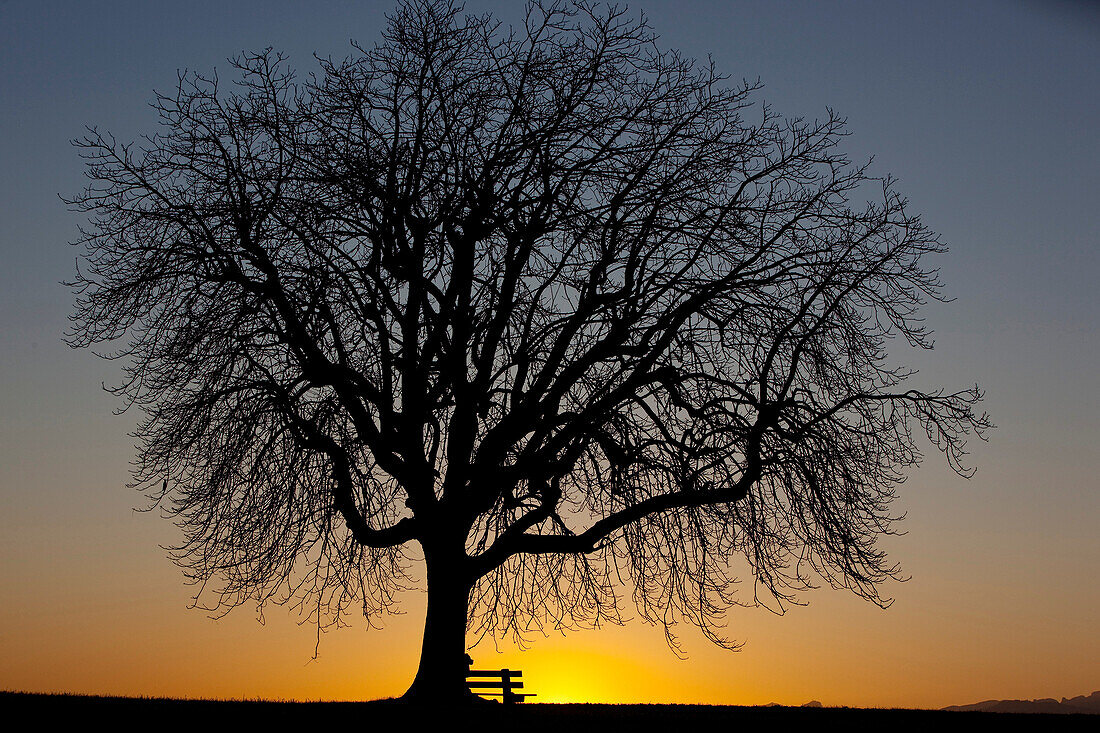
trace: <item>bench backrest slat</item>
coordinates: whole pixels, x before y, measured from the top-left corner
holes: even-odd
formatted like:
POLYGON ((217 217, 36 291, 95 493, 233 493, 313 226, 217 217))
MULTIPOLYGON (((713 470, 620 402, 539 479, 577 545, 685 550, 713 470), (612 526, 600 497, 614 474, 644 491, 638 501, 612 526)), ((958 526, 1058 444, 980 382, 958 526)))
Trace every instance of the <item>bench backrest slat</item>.
POLYGON ((523 682, 518 678, 522 678, 522 672, 518 670, 503 669, 501 670, 470 670, 466 673, 467 685, 470 691, 476 694, 503 697, 503 701, 508 704, 516 702, 521 702, 527 697, 535 696, 529 693, 518 693, 514 691, 523 688, 523 682), (501 690, 501 692, 483 692, 487 690, 501 690), (483 678, 492 678, 487 680, 483 678))
MULTIPOLYGON (((504 682, 486 682, 475 680, 466 683, 466 687, 472 689, 476 688, 480 690, 486 689, 497 690, 504 687, 504 682)), ((509 682, 508 685, 511 689, 517 690, 525 684, 521 682, 509 682)))

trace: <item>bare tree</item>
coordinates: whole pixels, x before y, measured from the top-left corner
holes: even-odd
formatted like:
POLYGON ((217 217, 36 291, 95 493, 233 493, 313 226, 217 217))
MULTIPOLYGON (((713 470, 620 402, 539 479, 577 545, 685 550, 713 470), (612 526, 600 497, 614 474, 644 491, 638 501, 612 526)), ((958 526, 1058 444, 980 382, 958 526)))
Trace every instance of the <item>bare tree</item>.
POLYGON ((91 217, 82 234, 72 345, 107 344, 126 372, 116 392, 143 411, 134 482, 184 530, 174 557, 216 609, 272 602, 297 604, 323 628, 357 608, 373 620, 426 565, 427 611, 420 667, 408 695, 462 696, 466 637, 614 622, 626 587, 643 618, 670 628, 685 619, 723 645, 722 615, 733 603, 785 599, 821 580, 880 603, 879 585, 898 572, 875 543, 894 526, 889 504, 907 469, 921 458, 912 430, 925 433, 960 474, 965 436, 990 425, 975 409, 978 388, 951 393, 906 388, 907 371, 887 361, 888 338, 930 349, 917 309, 941 290, 925 258, 945 250, 893 187, 842 155, 843 119, 786 119, 753 102, 758 83, 732 84, 712 67, 659 48, 643 18, 586 3, 529 6, 524 24, 509 29, 445 1, 402 2, 378 45, 332 61, 300 83, 273 51, 241 57, 230 90, 214 75, 182 74, 175 94, 156 98, 160 132, 129 146, 93 129, 79 142, 91 184, 69 204, 91 217), (755 579, 751 599, 731 593, 739 565, 755 579))

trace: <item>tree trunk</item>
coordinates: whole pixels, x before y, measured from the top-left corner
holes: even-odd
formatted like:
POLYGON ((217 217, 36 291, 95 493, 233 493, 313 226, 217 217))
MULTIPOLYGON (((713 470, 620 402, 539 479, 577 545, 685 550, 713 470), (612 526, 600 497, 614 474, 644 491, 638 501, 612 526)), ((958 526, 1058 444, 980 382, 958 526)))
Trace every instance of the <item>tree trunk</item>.
POLYGON ((465 643, 469 596, 472 586, 466 569, 457 558, 464 558, 464 553, 458 554, 431 552, 425 549, 428 597, 421 656, 418 671, 410 687, 402 698, 406 700, 457 701, 471 701, 478 698, 469 692, 466 682, 467 663, 465 643))

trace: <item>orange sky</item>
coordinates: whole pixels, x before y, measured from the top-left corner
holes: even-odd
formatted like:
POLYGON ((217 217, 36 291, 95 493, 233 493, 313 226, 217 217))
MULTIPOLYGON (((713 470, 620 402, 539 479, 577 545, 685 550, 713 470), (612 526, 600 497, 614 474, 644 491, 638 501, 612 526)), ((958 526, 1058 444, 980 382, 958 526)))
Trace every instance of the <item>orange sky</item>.
MULTIPOLYGON (((1096 687, 1100 649, 1093 612, 1100 602, 1100 591, 1079 571, 1091 548, 1081 539, 1037 553, 1034 539, 985 503, 987 490, 930 467, 926 479, 909 483, 910 534, 891 543, 914 579, 889 588, 897 602, 885 612, 844 592, 821 590, 806 595, 811 604, 777 616, 761 609, 734 610, 730 618, 732 634, 747 644, 736 654, 712 647, 697 633, 684 629, 685 662, 666 648, 661 630, 639 624, 537 639, 524 653, 505 643, 498 654, 487 641, 472 651, 478 666, 522 668, 527 686, 545 702, 696 702, 720 704, 800 704, 814 698, 830 705, 936 707, 991 698, 1077 695, 1096 687), (995 570, 972 559, 993 550, 1004 560, 995 570), (979 520, 1003 526, 1009 533, 994 533, 970 524, 979 520)), ((0 688, 106 694, 359 700, 401 694, 415 671, 423 609, 421 594, 409 594, 404 615, 388 617, 383 631, 366 631, 360 625, 322 636, 318 659, 312 660, 316 631, 279 606, 268 611, 264 626, 244 607, 217 622, 186 606, 189 599, 179 574, 154 545, 169 540, 168 525, 154 515, 128 512, 130 496, 119 487, 106 507, 69 504, 52 523, 46 514, 4 529, 4 551, 20 561, 5 563, 0 618, 0 688)), ((1067 537, 1079 532, 1091 520, 1065 523, 1067 537)), ((88 497, 109 493, 88 487, 88 497)))

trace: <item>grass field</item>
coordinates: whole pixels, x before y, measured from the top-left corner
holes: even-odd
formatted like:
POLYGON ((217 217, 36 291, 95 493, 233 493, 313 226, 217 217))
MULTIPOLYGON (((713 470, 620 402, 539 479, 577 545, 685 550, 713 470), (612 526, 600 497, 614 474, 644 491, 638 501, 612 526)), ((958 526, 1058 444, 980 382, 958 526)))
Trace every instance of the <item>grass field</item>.
POLYGON ((761 730, 785 730, 804 727, 813 730, 904 730, 961 724, 965 730, 1012 730, 1095 729, 1096 715, 1036 715, 896 709, 757 707, 691 705, 529 704, 507 706, 492 704, 449 709, 416 707, 393 701, 353 702, 291 702, 194 700, 58 695, 0 692, 0 704, 7 719, 39 722, 89 724, 94 721, 159 725, 171 721, 171 727, 246 725, 310 725, 344 724, 367 730, 421 729, 420 721, 435 723, 433 730, 507 729, 519 733, 546 730, 573 733, 586 730, 617 731, 718 731, 748 724, 761 730))

